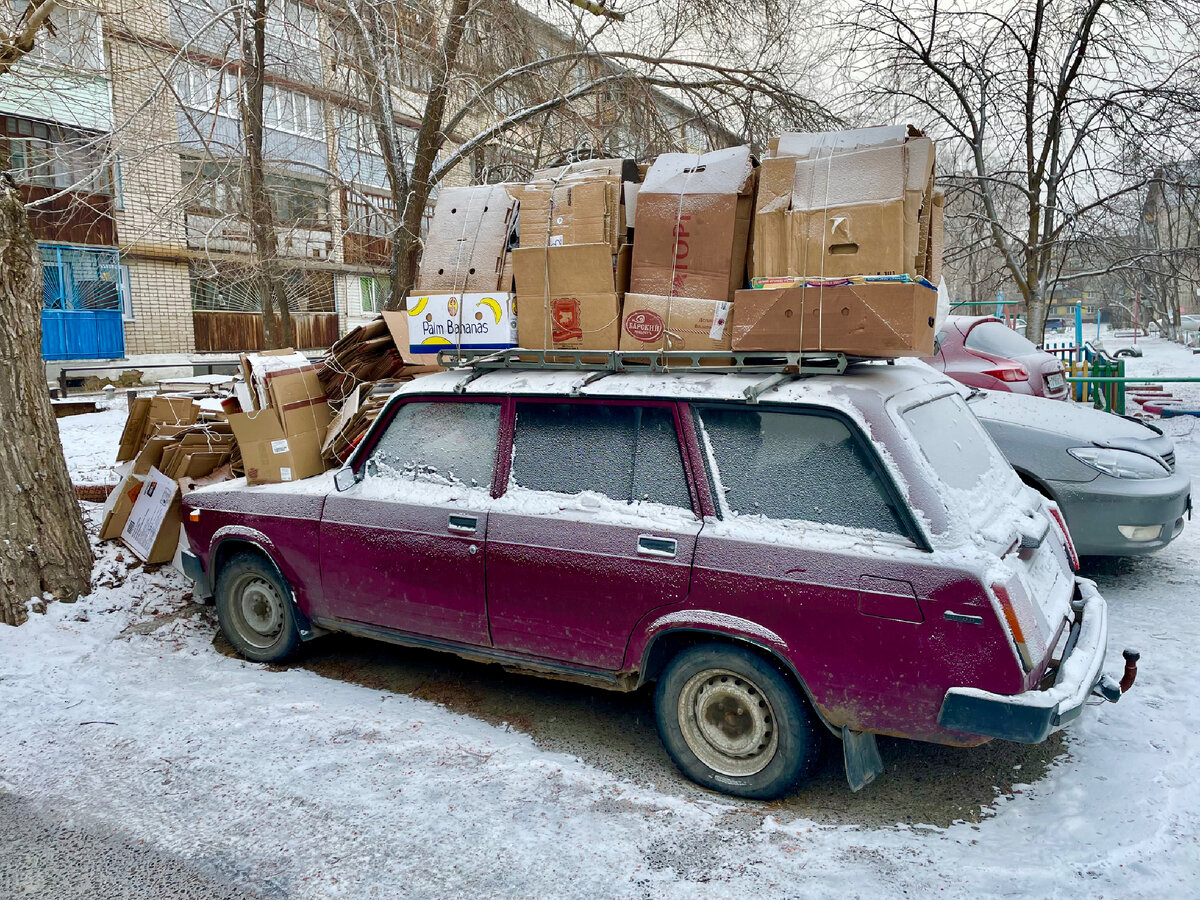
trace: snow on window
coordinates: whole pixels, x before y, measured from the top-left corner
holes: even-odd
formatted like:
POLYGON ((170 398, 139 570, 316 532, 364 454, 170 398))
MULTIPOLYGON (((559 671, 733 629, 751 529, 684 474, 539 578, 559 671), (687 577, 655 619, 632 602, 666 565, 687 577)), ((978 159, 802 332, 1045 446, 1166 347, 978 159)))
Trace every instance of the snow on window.
POLYGON ((522 488, 568 495, 596 492, 614 500, 630 503, 652 502, 691 510, 691 502, 671 410, 663 407, 619 406, 602 404, 518 403, 512 482, 522 488))
POLYGON ((908 409, 901 416, 915 438, 923 454, 943 482, 951 487, 968 490, 975 488, 983 477, 1000 464, 999 454, 989 437, 958 395, 949 395, 908 409))
POLYGON ((706 407, 697 411, 716 470, 713 474, 723 501, 723 512, 733 516, 757 516, 780 521, 801 521, 899 534, 907 533, 871 462, 847 426, 835 417, 799 412, 777 412, 736 408, 706 407))
POLYGON ((365 465, 366 479, 376 479, 417 481, 432 484, 486 488, 491 485, 496 451, 500 405, 495 403, 415 402, 400 407, 365 465))

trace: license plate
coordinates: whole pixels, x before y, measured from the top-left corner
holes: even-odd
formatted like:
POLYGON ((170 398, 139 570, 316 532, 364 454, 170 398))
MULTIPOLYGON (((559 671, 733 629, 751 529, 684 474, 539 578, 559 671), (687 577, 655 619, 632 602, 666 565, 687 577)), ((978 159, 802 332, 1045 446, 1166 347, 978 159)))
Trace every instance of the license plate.
POLYGON ((1062 389, 1065 384, 1064 374, 1056 372, 1048 375, 1046 381, 1048 390, 1055 391, 1062 389))

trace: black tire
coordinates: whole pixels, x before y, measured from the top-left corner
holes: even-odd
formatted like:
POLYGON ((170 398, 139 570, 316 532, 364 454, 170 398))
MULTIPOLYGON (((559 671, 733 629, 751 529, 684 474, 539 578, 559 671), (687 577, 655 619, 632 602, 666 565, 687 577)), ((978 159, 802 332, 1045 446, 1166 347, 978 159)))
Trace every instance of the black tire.
POLYGON ((818 726, 805 700, 781 670, 763 657, 735 645, 701 644, 682 651, 669 662, 654 692, 658 732, 670 756, 684 774, 704 787, 741 797, 765 800, 782 797, 813 772, 819 755, 821 743, 818 726))
POLYGON ((239 654, 253 661, 268 663, 281 662, 294 654, 301 641, 293 610, 292 592, 274 565, 257 553, 247 552, 234 555, 219 571, 216 582, 215 601, 221 631, 239 654))

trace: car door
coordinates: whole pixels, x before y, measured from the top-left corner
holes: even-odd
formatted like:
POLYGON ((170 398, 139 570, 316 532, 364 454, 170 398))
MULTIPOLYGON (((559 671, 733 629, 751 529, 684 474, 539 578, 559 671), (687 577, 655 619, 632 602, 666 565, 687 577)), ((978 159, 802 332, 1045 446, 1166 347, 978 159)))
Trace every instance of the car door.
POLYGON ((701 527, 681 450, 675 404, 593 400, 529 400, 516 401, 514 445, 504 495, 498 498, 490 516, 486 558, 489 621, 495 647, 584 666, 614 670, 619 668, 633 627, 649 609, 683 601, 687 598, 695 539, 701 527))
POLYGON ((859 728, 911 728, 910 707, 893 701, 906 690, 916 705, 940 700, 936 690, 926 691, 921 679, 928 650, 927 598, 946 578, 916 541, 919 536, 903 503, 855 423, 829 412, 779 407, 693 406, 714 486, 718 518, 707 520, 698 540, 689 606, 756 622, 779 638, 816 701, 832 720, 859 728))
POLYGON ((390 419, 371 434, 371 444, 358 469, 359 480, 346 491, 331 494, 326 501, 321 524, 320 547, 322 582, 333 617, 446 640, 479 645, 489 644, 486 612, 483 545, 486 536, 502 403, 498 400, 438 399, 409 401, 390 410, 390 419))

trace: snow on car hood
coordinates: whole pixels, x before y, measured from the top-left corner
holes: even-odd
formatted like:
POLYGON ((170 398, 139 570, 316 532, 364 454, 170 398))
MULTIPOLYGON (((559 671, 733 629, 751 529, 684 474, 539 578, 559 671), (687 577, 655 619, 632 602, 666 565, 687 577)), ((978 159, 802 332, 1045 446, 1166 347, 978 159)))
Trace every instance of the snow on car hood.
POLYGON ((969 400, 970 409, 980 418, 1046 430, 1065 436, 1076 437, 1087 443, 1103 443, 1114 440, 1144 441, 1160 437, 1153 430, 1136 422, 1077 403, 997 391, 974 394, 969 400))

